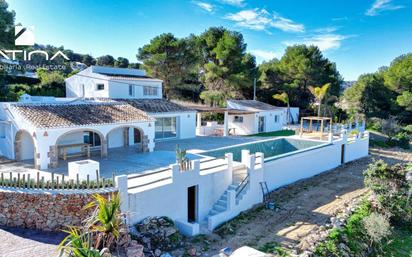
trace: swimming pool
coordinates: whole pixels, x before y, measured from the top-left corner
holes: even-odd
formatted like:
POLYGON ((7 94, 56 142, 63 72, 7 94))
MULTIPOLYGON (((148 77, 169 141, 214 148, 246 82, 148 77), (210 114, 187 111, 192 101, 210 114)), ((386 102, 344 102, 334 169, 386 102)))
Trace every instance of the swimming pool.
POLYGON ((249 150, 251 154, 258 152, 264 153, 265 161, 269 159, 273 159, 279 156, 297 151, 305 150, 318 147, 322 145, 328 145, 323 142, 307 140, 292 138, 278 138, 274 139, 265 140, 237 145, 226 147, 216 149, 202 153, 202 155, 218 158, 222 158, 227 153, 233 153, 233 161, 241 161, 241 151, 244 149, 249 150))

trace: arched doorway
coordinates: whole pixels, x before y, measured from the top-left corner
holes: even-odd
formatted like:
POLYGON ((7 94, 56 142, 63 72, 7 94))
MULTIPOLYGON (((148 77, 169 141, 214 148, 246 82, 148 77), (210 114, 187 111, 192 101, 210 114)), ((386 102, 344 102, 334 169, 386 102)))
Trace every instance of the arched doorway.
POLYGON ((117 127, 108 132, 106 136, 108 144, 108 148, 131 147, 133 147, 139 150, 139 151, 143 151, 143 148, 144 134, 142 129, 138 127, 130 126, 120 126, 122 127, 117 127))
POLYGON ((20 161, 33 160, 33 165, 36 166, 36 150, 34 140, 31 134, 27 131, 23 130, 19 130, 16 134, 15 139, 15 160, 20 161))
POLYGON ((58 137, 55 144, 55 158, 51 162, 53 167, 57 167, 59 159, 66 159, 73 157, 88 157, 88 151, 90 150, 90 155, 99 155, 104 158, 107 152, 105 139, 102 133, 96 130, 90 129, 80 129, 67 132, 58 137))

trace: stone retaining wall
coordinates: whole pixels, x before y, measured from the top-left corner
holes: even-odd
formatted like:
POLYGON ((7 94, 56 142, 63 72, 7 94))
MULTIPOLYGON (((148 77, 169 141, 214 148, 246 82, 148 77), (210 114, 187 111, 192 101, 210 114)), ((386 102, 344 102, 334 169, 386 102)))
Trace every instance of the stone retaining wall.
POLYGON ((88 216, 94 210, 84 210, 83 207, 92 200, 92 195, 96 193, 107 195, 114 191, 114 189, 108 190, 93 190, 82 192, 73 190, 69 192, 71 190, 63 190, 51 192, 51 190, 46 191, 34 190, 4 190, 0 189, 0 225, 12 227, 18 227, 52 231, 60 230, 66 226, 74 226, 81 225, 82 220, 88 216))

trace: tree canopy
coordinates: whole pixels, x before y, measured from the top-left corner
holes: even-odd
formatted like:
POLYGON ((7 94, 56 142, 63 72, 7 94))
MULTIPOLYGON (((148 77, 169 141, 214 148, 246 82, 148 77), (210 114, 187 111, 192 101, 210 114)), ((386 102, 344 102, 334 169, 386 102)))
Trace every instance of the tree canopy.
POLYGON ((346 89, 342 98, 342 104, 345 110, 352 115, 356 113, 364 114, 367 118, 376 117, 386 119, 391 115, 395 115, 401 123, 412 123, 412 54, 405 54, 394 59, 389 67, 382 68, 374 73, 361 75, 358 80, 353 86, 346 89))
POLYGON ((336 68, 335 64, 323 56, 322 52, 316 46, 294 45, 286 48, 285 53, 280 60, 274 59, 259 66, 259 81, 264 91, 271 92, 268 94, 263 94, 265 101, 271 102, 271 96, 278 93, 285 92, 289 95, 290 105, 299 107, 303 109, 308 109, 311 102, 313 102, 313 97, 309 91, 309 86, 322 85, 330 82, 330 87, 328 94, 336 96, 340 95, 340 86, 343 80, 336 68))

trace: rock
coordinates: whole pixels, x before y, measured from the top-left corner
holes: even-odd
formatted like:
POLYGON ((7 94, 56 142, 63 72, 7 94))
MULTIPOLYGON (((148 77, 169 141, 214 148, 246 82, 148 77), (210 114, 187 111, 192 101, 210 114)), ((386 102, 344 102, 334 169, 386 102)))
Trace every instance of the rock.
POLYGON ((168 251, 173 250, 181 246, 182 237, 175 226, 173 221, 166 217, 148 217, 143 220, 140 223, 136 224, 133 233, 139 243, 143 244, 145 251, 149 252, 153 252, 156 250, 160 251, 159 255, 155 255, 159 257, 162 251, 168 251))
POLYGON ((160 249, 156 249, 155 248, 154 255, 158 257, 159 256, 163 253, 162 252, 160 249))
POLYGON ((144 247, 133 240, 131 243, 131 245, 127 248, 126 253, 127 257, 143 257, 145 256, 143 252, 144 247))
POLYGON ((187 253, 188 253, 189 256, 196 256, 196 251, 197 253, 196 248, 192 248, 190 249, 189 249, 187 253))

